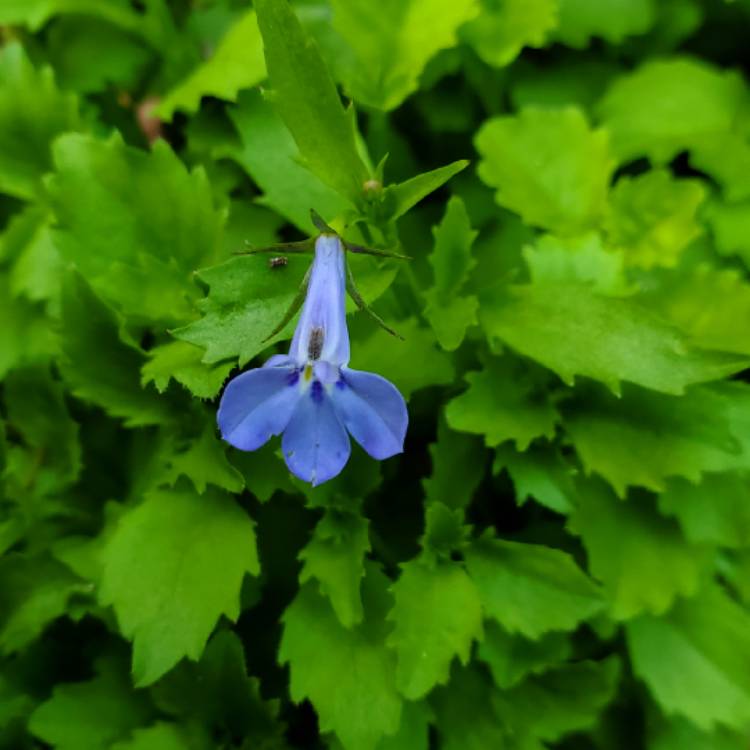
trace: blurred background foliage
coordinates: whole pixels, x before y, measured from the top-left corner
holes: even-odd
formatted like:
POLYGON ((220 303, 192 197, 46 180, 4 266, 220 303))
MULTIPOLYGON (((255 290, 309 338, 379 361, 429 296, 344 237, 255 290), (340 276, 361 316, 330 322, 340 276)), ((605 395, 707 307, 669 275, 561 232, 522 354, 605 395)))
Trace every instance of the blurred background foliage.
POLYGON ((742 750, 750 740, 750 384, 750 116, 748 0, 361 0, 138 0, 0 0, 0 748, 77 750, 207 750, 216 749, 447 750, 742 750), (283 349, 291 328, 262 344, 293 297, 309 260, 295 255, 281 268, 236 251, 309 236, 311 207, 351 240, 412 255, 409 264, 356 256, 351 265, 364 296, 406 339, 394 340, 359 313, 350 316, 353 367, 379 372, 396 383, 410 403, 406 453, 379 465, 357 449, 341 477, 313 490, 290 477, 274 443, 251 455, 226 449, 215 429, 216 398, 229 374, 283 349))

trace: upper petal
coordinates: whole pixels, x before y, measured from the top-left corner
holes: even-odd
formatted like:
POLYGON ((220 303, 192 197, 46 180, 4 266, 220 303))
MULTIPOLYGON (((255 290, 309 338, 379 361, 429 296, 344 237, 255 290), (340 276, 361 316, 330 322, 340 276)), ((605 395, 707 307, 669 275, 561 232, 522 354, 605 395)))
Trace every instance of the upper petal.
POLYGON ((311 388, 300 399, 283 435, 282 448, 287 465, 292 472, 302 480, 310 482, 313 486, 321 484, 339 474, 348 460, 351 449, 349 438, 334 409, 330 399, 319 382, 314 382, 311 388))
POLYGON ((267 442, 271 436, 280 434, 287 425, 301 394, 296 382, 298 376, 295 369, 288 367, 264 367, 244 372, 229 382, 223 393, 217 415, 217 420, 223 439, 239 449, 249 451, 257 449, 267 442))
POLYGON ((342 370, 342 378, 334 387, 331 394, 332 399, 341 420, 354 439, 374 458, 381 460, 403 451, 403 444, 408 424, 408 413, 404 399, 394 385, 384 378, 375 374, 346 368, 342 370))

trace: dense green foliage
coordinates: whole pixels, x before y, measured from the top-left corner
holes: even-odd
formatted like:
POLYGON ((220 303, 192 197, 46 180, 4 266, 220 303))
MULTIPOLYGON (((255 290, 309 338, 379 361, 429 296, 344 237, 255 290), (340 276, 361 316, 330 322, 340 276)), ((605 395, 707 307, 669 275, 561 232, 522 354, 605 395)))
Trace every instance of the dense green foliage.
POLYGON ((744 750, 750 733, 750 383, 750 88, 744 78, 750 15, 748 0, 298 0, 51 0, 0 0, 0 749, 177 750, 320 748, 335 750, 744 750), (410 263, 358 255, 350 263, 363 296, 406 340, 391 338, 362 313, 350 315, 352 365, 392 379, 410 403, 405 454, 378 464, 357 448, 342 475, 313 490, 288 474, 276 442, 245 455, 220 442, 214 422, 218 395, 230 374, 285 349, 292 325, 264 344, 297 291, 310 257, 271 269, 267 256, 234 253, 312 235, 311 208, 353 242, 406 253, 410 263))

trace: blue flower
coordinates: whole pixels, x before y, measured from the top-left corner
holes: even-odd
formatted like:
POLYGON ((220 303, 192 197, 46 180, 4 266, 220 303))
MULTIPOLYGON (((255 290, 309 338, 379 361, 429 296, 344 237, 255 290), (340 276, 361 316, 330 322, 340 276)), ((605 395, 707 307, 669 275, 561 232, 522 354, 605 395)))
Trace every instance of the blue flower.
POLYGON ((346 265, 343 245, 339 236, 323 233, 315 242, 315 254, 304 304, 288 355, 274 355, 261 367, 243 373, 231 380, 223 394, 217 416, 222 438, 240 450, 253 451, 264 445, 272 436, 282 434, 282 451, 288 467, 293 474, 315 486, 339 475, 351 454, 349 434, 375 459, 382 460, 401 452, 409 418, 404 400, 394 385, 379 375, 349 368, 349 339, 345 313, 346 265))

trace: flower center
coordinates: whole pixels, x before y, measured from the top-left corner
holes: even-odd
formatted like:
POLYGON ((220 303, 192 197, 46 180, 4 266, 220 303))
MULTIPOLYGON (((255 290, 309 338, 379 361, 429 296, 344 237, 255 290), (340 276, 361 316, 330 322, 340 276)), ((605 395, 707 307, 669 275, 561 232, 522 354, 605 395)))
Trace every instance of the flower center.
POLYGON ((323 327, 315 327, 311 329, 308 345, 308 360, 315 361, 320 358, 323 348, 325 333, 323 327))

